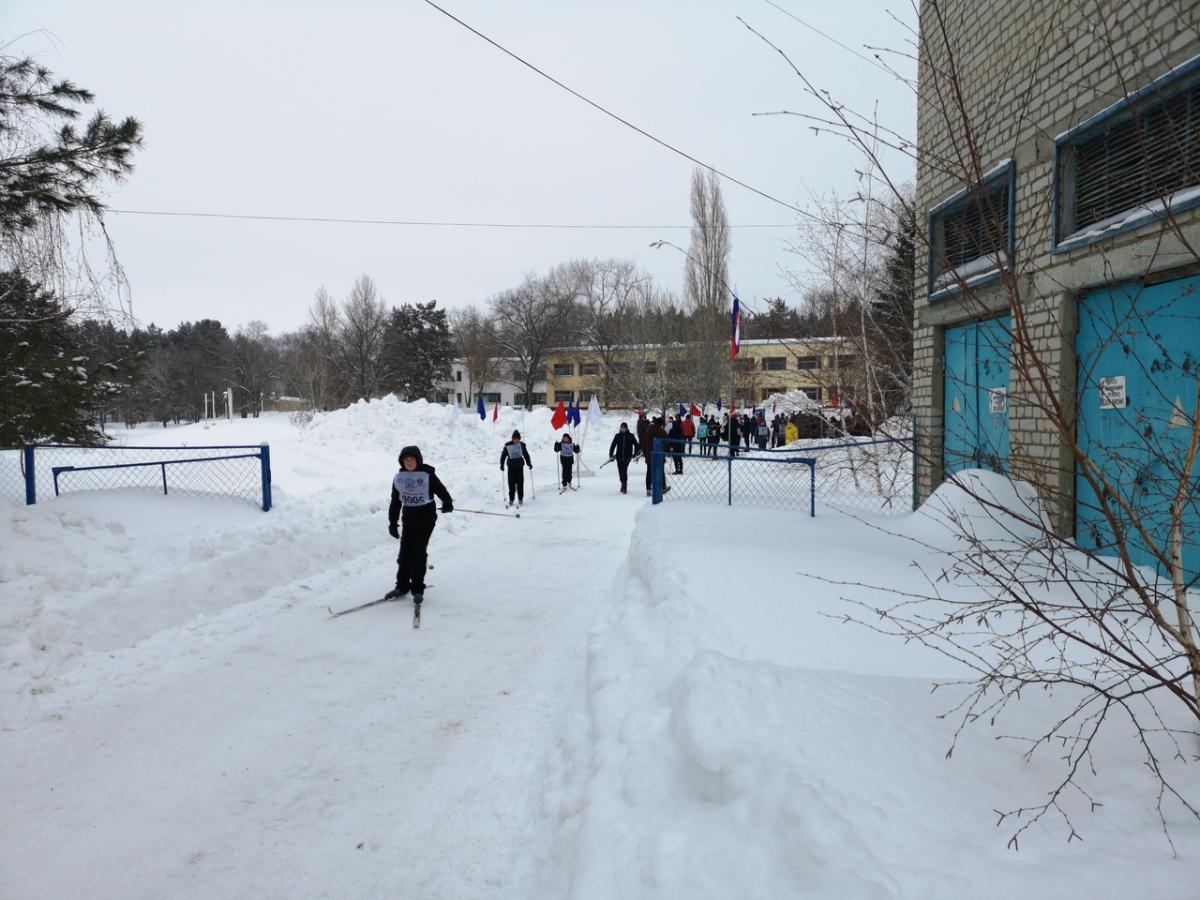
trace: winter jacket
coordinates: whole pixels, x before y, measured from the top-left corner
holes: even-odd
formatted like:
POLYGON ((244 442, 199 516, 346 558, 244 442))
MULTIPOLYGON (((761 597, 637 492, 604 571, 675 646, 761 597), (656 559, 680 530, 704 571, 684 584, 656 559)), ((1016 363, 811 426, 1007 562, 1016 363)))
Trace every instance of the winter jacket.
POLYGON ((699 441, 705 441, 708 436, 708 425, 705 420, 701 420, 696 428, 696 436, 699 441))
POLYGON ((647 428, 645 434, 645 440, 642 445, 644 454, 648 459, 652 458, 653 452, 658 449, 669 452, 670 448, 667 444, 667 440, 668 436, 666 430, 660 425, 653 423, 647 428), (655 439, 662 439, 662 445, 659 447, 655 447, 655 439))
POLYGON ((684 419, 681 426, 683 438, 692 439, 696 433, 696 427, 692 419, 690 417, 684 419))
POLYGON ((645 433, 650 423, 644 416, 639 416, 635 425, 635 429, 637 440, 640 446, 645 447, 645 433))
MULTIPOLYGON (((395 526, 403 513, 403 520, 406 522, 422 518, 436 518, 435 496, 441 500, 444 508, 453 509, 453 502, 451 496, 435 473, 433 466, 419 462, 415 470, 409 471, 402 468, 393 479, 388 515, 389 525, 395 526)), ((415 457, 420 460, 419 451, 415 457)))
POLYGON ((555 452, 559 454, 563 459, 570 459, 580 454, 582 450, 582 445, 571 442, 558 442, 556 441, 553 446, 555 452))
POLYGON ((503 446, 500 456, 500 466, 503 471, 507 464, 518 469, 525 465, 533 468, 526 444, 522 441, 510 441, 503 446))
POLYGON ((626 431, 617 433, 611 442, 608 454, 609 457, 626 461, 635 457, 641 448, 633 434, 626 431))

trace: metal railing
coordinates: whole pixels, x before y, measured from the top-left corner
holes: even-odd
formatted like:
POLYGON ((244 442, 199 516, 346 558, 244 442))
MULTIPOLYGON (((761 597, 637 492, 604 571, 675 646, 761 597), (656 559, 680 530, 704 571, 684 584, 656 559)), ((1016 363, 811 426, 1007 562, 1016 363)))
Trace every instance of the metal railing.
POLYGON ((657 439, 653 455, 653 501, 690 501, 801 510, 813 515, 829 513, 883 515, 894 515, 911 511, 912 447, 906 439, 879 439, 810 441, 773 449, 748 448, 726 444, 708 445, 703 453, 672 449, 670 440, 657 439))
MULTIPOLYGON (((26 504, 33 504, 68 491, 147 491, 212 496, 226 496, 249 500, 267 511, 272 506, 269 444, 252 445, 168 446, 114 446, 90 447, 53 444, 29 444, 16 454, 22 462, 23 491, 26 504)), ((6 479, 0 478, 6 500, 12 495, 6 479)), ((5 451, 0 459, 6 468, 11 451, 5 451)))

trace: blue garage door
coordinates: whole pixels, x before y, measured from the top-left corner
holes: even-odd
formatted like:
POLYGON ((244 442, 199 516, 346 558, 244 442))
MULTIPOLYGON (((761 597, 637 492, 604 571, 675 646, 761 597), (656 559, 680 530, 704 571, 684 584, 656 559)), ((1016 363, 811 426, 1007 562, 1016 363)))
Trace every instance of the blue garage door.
POLYGON ((1080 445, 1101 470, 1109 484, 1096 489, 1079 466, 1076 472, 1076 537, 1081 547, 1112 553, 1115 547, 1114 530, 1107 516, 1114 516, 1121 533, 1127 534, 1131 559, 1138 564, 1156 564, 1155 547, 1166 550, 1172 523, 1171 506, 1182 491, 1181 526, 1184 566, 1194 582, 1200 561, 1200 474, 1194 468, 1186 482, 1184 466, 1197 411, 1200 358, 1200 276, 1149 286, 1134 283, 1112 286, 1086 294, 1080 301, 1077 342, 1079 398, 1077 434, 1080 445), (1145 538, 1137 533, 1137 523, 1147 532, 1145 538))
POLYGON ((946 477, 966 468, 983 468, 1006 473, 1009 453, 1009 425, 1010 317, 1004 317, 946 329, 944 336, 944 468, 946 477))

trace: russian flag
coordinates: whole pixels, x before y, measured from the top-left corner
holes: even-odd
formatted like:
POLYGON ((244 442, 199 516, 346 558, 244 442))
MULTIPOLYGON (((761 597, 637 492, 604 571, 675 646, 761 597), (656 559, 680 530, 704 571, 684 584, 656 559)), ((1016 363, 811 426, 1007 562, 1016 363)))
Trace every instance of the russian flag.
POLYGON ((738 355, 740 344, 740 303, 735 293, 733 297, 731 324, 731 359, 735 359, 738 355))

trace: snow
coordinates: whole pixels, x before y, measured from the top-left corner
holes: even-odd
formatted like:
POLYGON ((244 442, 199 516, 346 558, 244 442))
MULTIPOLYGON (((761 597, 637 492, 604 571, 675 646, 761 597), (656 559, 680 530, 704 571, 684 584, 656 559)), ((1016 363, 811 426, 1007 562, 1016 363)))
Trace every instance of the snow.
POLYGON ((1130 209, 1100 221, 1059 241, 1056 249, 1061 252, 1081 243, 1096 240, 1106 235, 1131 228, 1157 220, 1165 216, 1168 211, 1179 209, 1200 199, 1200 184, 1183 189, 1178 190, 1162 198, 1140 204, 1130 209))
MULTIPOLYGON (((835 897, 840 898, 1193 897, 1200 854, 1200 825, 1167 805, 1177 858, 1161 833, 1153 786, 1134 741, 1115 724, 1096 747, 1096 774, 1084 777, 1104 806, 1069 800, 1081 843, 1050 818, 1025 833, 1016 852, 992 810, 1037 802, 1061 771, 1054 752, 1029 760, 1000 734, 1028 733, 1058 711, 1054 697, 1028 697, 993 726, 979 722, 961 735, 951 757, 955 689, 931 684, 965 674, 955 660, 842 621, 850 599, 870 604, 885 596, 870 585, 919 590, 964 521, 996 543, 1020 536, 1020 521, 997 521, 950 483, 917 513, 869 518, 645 500, 640 465, 630 468, 631 495, 619 495, 613 465, 561 497, 555 490, 549 411, 502 411, 498 424, 452 408, 385 398, 295 423, 286 415, 117 434, 129 445, 272 444, 274 509, 267 514, 240 500, 95 491, 0 510, 0 787, 5 802, 0 849, 0 897, 513 897, 518 898, 835 897), (395 545, 385 534, 387 492, 399 447, 416 442, 455 497, 456 511, 437 522, 423 629, 413 631, 405 604, 388 604, 331 621, 326 611, 377 597, 391 584, 395 545), (535 467, 520 519, 470 515, 467 508, 503 513, 498 452, 515 426, 529 445, 535 467)), ((1041 515, 1029 490, 986 473, 959 473, 973 488, 1041 515)), ((574 429, 585 465, 597 470, 621 416, 608 415, 590 435, 574 429)), ((1195 803, 1200 784, 1194 761, 1168 761, 1173 780, 1195 803)))

